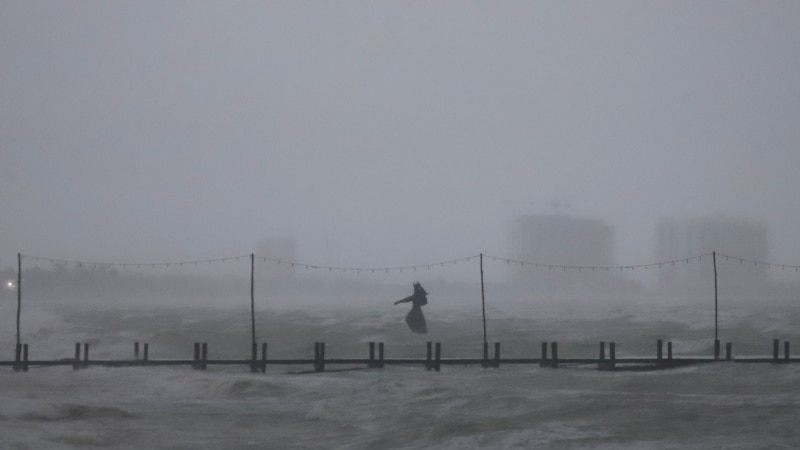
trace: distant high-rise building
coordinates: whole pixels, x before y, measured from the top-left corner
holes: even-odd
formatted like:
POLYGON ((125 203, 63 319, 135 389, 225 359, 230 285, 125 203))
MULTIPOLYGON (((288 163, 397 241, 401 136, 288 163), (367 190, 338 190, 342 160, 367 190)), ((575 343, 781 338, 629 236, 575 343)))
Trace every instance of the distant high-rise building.
MULTIPOLYGON (((768 234, 767 227, 764 223, 747 219, 718 216, 709 216, 687 219, 662 219, 657 226, 657 258, 661 261, 672 261, 707 254, 715 251, 724 255, 758 261, 768 261, 768 234)), ((659 279, 664 282, 706 283, 713 279, 713 265, 708 258, 709 263, 694 262, 689 264, 679 264, 669 270, 659 271, 659 279)), ((724 257, 718 257, 718 269, 729 282, 745 282, 764 281, 766 277, 765 267, 760 265, 733 263, 720 264, 724 257)))
MULTIPOLYGON (((614 264, 614 228, 599 219, 581 218, 557 214, 555 215, 523 215, 512 217, 509 228, 509 253, 513 259, 542 265, 585 266, 607 267, 614 264)), ((529 281, 546 286, 564 282, 563 277, 555 276, 552 270, 532 270, 521 266, 512 272, 512 279, 516 281, 529 281)))

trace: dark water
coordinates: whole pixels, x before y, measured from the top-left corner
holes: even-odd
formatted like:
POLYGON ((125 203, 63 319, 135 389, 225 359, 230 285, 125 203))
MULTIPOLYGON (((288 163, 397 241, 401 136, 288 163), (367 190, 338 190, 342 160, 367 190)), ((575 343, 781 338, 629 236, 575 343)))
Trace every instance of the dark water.
MULTIPOLYGON (((601 372, 584 367, 552 369, 529 366, 505 366, 498 369, 444 366, 439 373, 412 366, 292 375, 299 368, 270 366, 267 374, 250 374, 244 367, 214 368, 204 372, 181 367, 72 370, 68 368, 32 368, 29 373, 0 372, 0 434, 3 448, 476 448, 796 448, 800 443, 796 419, 800 406, 800 365, 722 363, 646 373, 601 372)), ((150 342, 150 358, 191 358, 193 341, 208 341, 212 358, 244 358, 249 354, 250 328, 249 310, 196 309, 135 311, 33 305, 26 316, 25 340, 31 344, 31 358, 70 357, 74 341, 91 342, 93 358, 131 358, 133 341, 150 342)), ((489 309, 489 341, 502 341, 504 357, 536 357, 540 340, 557 341, 563 357, 595 356, 598 340, 617 341, 619 356, 653 355, 656 339, 673 340, 677 354, 704 356, 710 354, 713 335, 713 310, 683 306, 623 305, 602 308, 550 305, 512 310, 489 309)), ((427 339, 443 342, 443 357, 479 357, 483 337, 479 310, 425 310, 431 334, 422 337, 409 332, 404 323, 405 310, 378 307, 364 310, 290 311, 258 311, 258 339, 270 342, 270 357, 312 357, 314 341, 326 341, 328 357, 364 357, 368 341, 385 341, 388 357, 423 357, 427 339)), ((783 310, 733 309, 721 318, 723 341, 733 341, 735 354, 769 355, 773 338, 788 340, 797 335, 797 317, 788 306, 783 310)), ((5 333, 2 347, 12 349, 13 334, 5 333)))

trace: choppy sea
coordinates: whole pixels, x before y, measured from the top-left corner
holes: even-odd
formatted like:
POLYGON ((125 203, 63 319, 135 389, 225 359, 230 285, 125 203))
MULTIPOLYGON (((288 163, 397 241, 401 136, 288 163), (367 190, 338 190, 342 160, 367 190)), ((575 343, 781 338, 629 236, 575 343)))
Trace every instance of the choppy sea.
MULTIPOLYGON (((218 448, 443 448, 797 448, 800 444, 800 365, 717 363, 652 372, 603 372, 584 367, 501 366, 498 370, 445 365, 439 373, 412 365, 299 374, 302 368, 269 366, 266 374, 250 373, 246 367, 211 367, 206 372, 185 367, 109 368, 33 367, 26 373, 0 369, 0 447, 25 449, 116 448, 218 448)), ((93 359, 132 358, 134 341, 150 343, 150 359, 191 358, 193 341, 209 342, 209 358, 247 358, 251 336, 249 309, 195 308, 114 308, 31 303, 25 307, 22 341, 29 343, 31 360, 72 357, 75 342, 89 342, 93 359)), ((503 357, 538 357, 540 341, 558 341, 562 357, 595 357, 599 341, 616 341, 618 357, 654 355, 656 338, 673 342, 676 355, 709 356, 713 348, 713 309, 689 301, 678 304, 621 304, 590 307, 565 303, 487 310, 488 341, 501 341, 503 357)), ((426 340, 442 342, 442 357, 480 357, 483 334, 480 308, 425 309, 430 335, 412 335, 403 321, 405 308, 379 306, 373 308, 257 310, 257 340, 269 342, 269 358, 312 357, 314 341, 326 341, 327 357, 366 357, 369 341, 385 341, 387 357, 424 357, 426 340)), ((733 342, 734 355, 770 356, 772 339, 791 340, 800 336, 800 314, 786 304, 765 309, 745 306, 730 309, 720 318, 721 340, 733 342)), ((15 305, 1 305, 3 359, 13 359, 15 305)))

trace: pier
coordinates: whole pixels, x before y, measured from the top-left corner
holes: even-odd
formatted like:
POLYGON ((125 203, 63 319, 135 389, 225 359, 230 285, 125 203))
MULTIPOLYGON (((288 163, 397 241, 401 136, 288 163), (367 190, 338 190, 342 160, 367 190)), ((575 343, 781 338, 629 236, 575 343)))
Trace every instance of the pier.
POLYGON ((494 342, 494 354, 490 356, 486 350, 483 358, 442 357, 443 345, 438 342, 427 342, 423 358, 386 358, 386 347, 383 342, 368 342, 368 356, 360 358, 326 358, 326 342, 315 342, 313 358, 268 359, 267 354, 267 343, 261 343, 260 357, 256 357, 258 346, 254 343, 250 359, 209 359, 209 345, 205 342, 194 342, 192 359, 149 359, 149 343, 134 343, 132 359, 91 359, 89 343, 75 343, 74 357, 51 360, 30 359, 30 348, 28 344, 16 345, 15 360, 0 361, 0 366, 10 367, 16 372, 27 372, 32 367, 71 366, 75 371, 92 367, 145 367, 184 366, 197 370, 207 370, 211 366, 243 366, 255 373, 266 373, 269 366, 307 366, 314 372, 324 372, 328 366, 344 366, 380 369, 390 365, 417 366, 428 371, 440 372, 442 366, 475 366, 498 369, 507 365, 531 365, 554 369, 572 366, 591 367, 601 371, 647 371, 668 369, 692 365, 718 363, 740 363, 787 364, 800 362, 800 358, 791 357, 789 342, 776 339, 772 342, 772 357, 746 356, 734 357, 732 343, 726 343, 724 359, 718 353, 719 344, 715 345, 715 355, 707 357, 674 357, 672 342, 667 342, 667 354, 663 353, 663 340, 656 341, 656 354, 649 357, 617 357, 617 347, 615 342, 599 342, 597 358, 575 358, 558 355, 558 342, 542 342, 540 357, 524 358, 501 358, 501 343, 494 342))

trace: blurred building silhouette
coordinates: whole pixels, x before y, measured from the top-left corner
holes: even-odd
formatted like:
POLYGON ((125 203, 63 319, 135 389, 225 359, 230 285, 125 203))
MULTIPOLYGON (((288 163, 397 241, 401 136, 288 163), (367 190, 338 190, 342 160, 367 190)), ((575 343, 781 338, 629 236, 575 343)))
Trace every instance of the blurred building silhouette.
POLYGON ((542 265, 537 268, 532 266, 512 265, 511 281, 544 290, 560 289, 568 285, 591 283, 608 274, 584 270, 578 277, 574 270, 567 270, 545 267, 549 265, 568 266, 588 266, 605 267, 614 265, 614 228, 599 219, 573 217, 568 215, 554 214, 552 215, 521 215, 513 217, 510 222, 508 240, 510 258, 542 265))
MULTIPOLYGON (((733 218, 722 216, 706 216, 686 219, 661 219, 657 225, 657 257, 659 261, 672 261, 714 252, 745 259, 760 261, 768 261, 768 231, 765 223, 742 218, 733 218)), ((697 262, 678 264, 659 271, 659 280, 663 283, 681 283, 691 286, 713 284, 713 265, 710 258, 697 262)), ((767 275, 766 266, 742 263, 717 257, 719 276, 724 278, 727 283, 757 283, 766 281, 767 275)))

